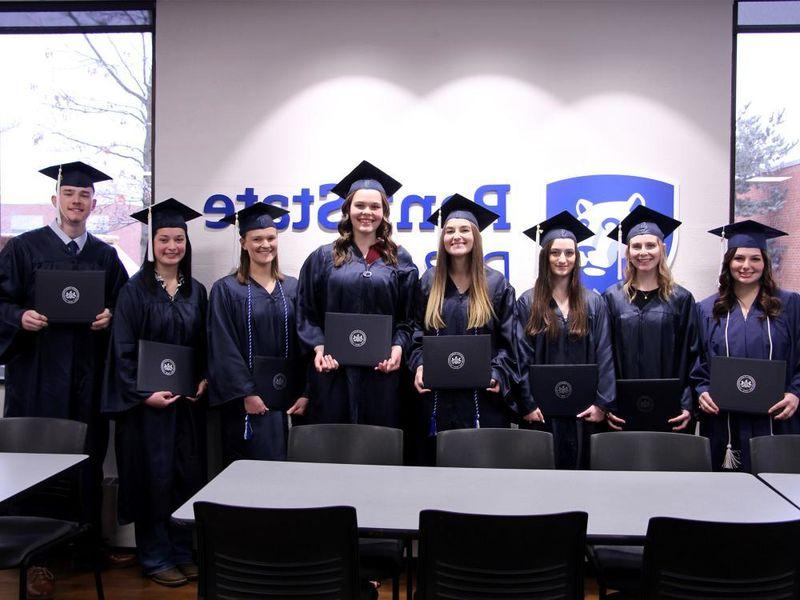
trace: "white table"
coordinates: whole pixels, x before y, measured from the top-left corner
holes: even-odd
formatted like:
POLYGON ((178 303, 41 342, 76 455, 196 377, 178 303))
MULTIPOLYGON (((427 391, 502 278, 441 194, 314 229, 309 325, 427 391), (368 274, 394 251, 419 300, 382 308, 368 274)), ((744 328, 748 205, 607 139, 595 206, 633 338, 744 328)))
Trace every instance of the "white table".
POLYGON ((402 537, 417 534, 419 512, 424 509, 439 509, 471 513, 500 514, 544 514, 578 510, 588 512, 588 534, 592 541, 609 543, 640 542, 644 539, 649 519, 654 516, 669 516, 693 519, 739 522, 768 522, 800 518, 799 510, 752 475, 739 473, 637 472, 479 469, 353 465, 282 462, 238 461, 225 470, 173 514, 176 521, 194 521, 193 503, 199 501, 254 507, 294 508, 339 505, 356 507, 359 529, 365 534, 402 537))
POLYGON ((758 477, 782 496, 788 500, 797 507, 800 508, 800 474, 780 473, 759 473, 758 477))
POLYGON ((88 455, 76 454, 47 454, 25 453, 0 453, 0 506, 13 499, 33 487, 88 459, 88 455))

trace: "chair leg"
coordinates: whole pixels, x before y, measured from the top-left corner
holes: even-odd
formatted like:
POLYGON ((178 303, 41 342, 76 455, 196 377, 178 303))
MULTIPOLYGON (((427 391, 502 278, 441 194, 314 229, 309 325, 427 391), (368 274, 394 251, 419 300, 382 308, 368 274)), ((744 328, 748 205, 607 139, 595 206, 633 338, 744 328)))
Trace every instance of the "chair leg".
POLYGON ((19 600, 27 600, 27 565, 24 560, 20 566, 19 577, 19 587, 18 594, 19 600))
POLYGON ((407 600, 413 600, 413 541, 409 538, 406 542, 406 554, 407 558, 406 560, 407 570, 406 577, 407 591, 406 596, 407 600))
POLYGON ((393 600, 399 600, 399 593, 400 573, 394 573, 392 576, 392 596, 393 600))
POLYGON ((98 600, 104 600, 104 592, 99 561, 96 560, 94 567, 94 575, 96 591, 97 596, 98 600))

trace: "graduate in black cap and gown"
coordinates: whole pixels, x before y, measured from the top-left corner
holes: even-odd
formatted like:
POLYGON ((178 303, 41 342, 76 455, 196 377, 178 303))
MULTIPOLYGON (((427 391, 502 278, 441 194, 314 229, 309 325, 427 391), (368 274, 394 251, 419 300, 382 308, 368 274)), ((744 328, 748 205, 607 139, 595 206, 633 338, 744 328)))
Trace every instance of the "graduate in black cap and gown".
POLYGON ((615 408, 615 381, 609 322, 607 306, 599 294, 585 289, 580 279, 580 256, 577 244, 595 234, 567 211, 563 212, 525 231, 541 248, 538 259, 538 275, 534 287, 520 296, 516 306, 522 391, 521 401, 524 426, 548 430, 554 434, 556 468, 589 468, 589 437, 606 418, 605 413, 615 408), (529 364, 598 364, 598 385, 593 404, 573 418, 553 417, 543 414, 530 390, 529 364))
POLYGON ((773 278, 771 262, 767 250, 767 240, 788 234, 751 220, 746 220, 709 231, 728 241, 719 278, 719 292, 696 304, 699 324, 700 352, 691 376, 695 384, 701 411, 700 432, 711 440, 713 468, 750 470, 749 440, 753 437, 775 434, 800 433, 800 419, 797 413, 800 392, 800 295, 777 288, 773 278), (710 363, 713 356, 722 356, 786 361, 785 393, 771 408, 767 416, 721 411, 710 394, 710 363))
POLYGON ((56 210, 56 217, 50 224, 10 239, 0 254, 0 363, 5 363, 5 417, 48 417, 70 419, 88 423, 87 451, 91 458, 83 505, 87 516, 99 522, 99 498, 102 468, 108 441, 108 421, 100 412, 100 395, 109 336, 108 331, 117 297, 128 276, 114 248, 87 232, 86 223, 96 203, 94 185, 112 178, 81 161, 41 169, 41 173, 56 180, 56 191, 51 200, 56 210), (49 324, 46 316, 34 310, 36 273, 40 270, 88 270, 105 272, 105 308, 91 324, 49 324))
POLYGON ((399 385, 399 368, 408 350, 413 329, 413 302, 418 281, 418 272, 408 252, 392 240, 388 198, 401 187, 400 183, 366 161, 362 162, 332 189, 344 199, 341 219, 338 226, 339 236, 333 243, 321 246, 307 258, 301 270, 299 285, 298 332, 305 347, 314 353, 315 372, 311 379, 311 420, 320 423, 360 423, 398 427, 400 422, 399 385), (392 315, 393 319, 390 355, 373 367, 340 366, 333 356, 325 353, 325 312, 392 315))
MULTIPOLYGON (((694 408, 693 393, 688 377, 698 353, 698 334, 694 298, 690 292, 674 282, 667 260, 667 251, 664 241, 681 223, 640 204, 607 236, 618 242, 618 264, 621 268, 622 244, 626 245, 627 264, 623 280, 607 289, 603 295, 609 308, 616 375, 618 379, 679 379, 682 385, 681 412, 668 421, 673 431, 687 431, 694 408)), ((625 421, 610 411, 607 415, 609 426, 614 429, 625 429, 625 421)))
POLYGON ((274 220, 289 213, 280 207, 258 202, 222 220, 237 226, 239 239, 239 264, 235 272, 215 282, 211 290, 208 325, 210 404, 221 407, 221 421, 223 460, 226 465, 237 459, 285 460, 289 415, 302 416, 307 408, 306 378, 307 362, 301 351, 296 332, 297 280, 280 272, 278 258, 278 236, 274 220), (254 371, 257 357, 271 357, 285 360, 289 402, 284 410, 274 408, 272 400, 257 386, 254 371))
POLYGON ((178 586, 197 576, 197 569, 192 560, 192 530, 170 523, 170 515, 202 486, 205 480, 205 405, 200 398, 206 389, 205 372, 206 344, 205 323, 207 308, 206 290, 191 274, 191 251, 186 222, 202 215, 171 197, 131 216, 149 226, 148 254, 141 268, 121 290, 116 308, 104 384, 102 409, 116 421, 115 443, 119 477, 118 517, 121 523, 134 522, 138 557, 144 573, 161 585, 178 586), (172 390, 140 391, 137 385, 139 344, 142 340, 194 348, 196 391, 192 397, 177 396, 172 390))
POLYGON ((465 428, 496 427, 510 427, 516 407, 511 393, 518 383, 517 358, 514 319, 515 292, 502 273, 484 265, 481 232, 498 218, 497 214, 456 193, 451 197, 429 218, 429 222, 440 225, 441 229, 435 266, 426 271, 421 278, 418 298, 416 302, 417 316, 409 367, 415 377, 415 387, 425 399, 425 412, 429 438, 433 438, 440 431, 465 428), (423 337, 442 335, 480 335, 491 335, 491 378, 482 389, 453 389, 430 391, 424 384, 423 337))

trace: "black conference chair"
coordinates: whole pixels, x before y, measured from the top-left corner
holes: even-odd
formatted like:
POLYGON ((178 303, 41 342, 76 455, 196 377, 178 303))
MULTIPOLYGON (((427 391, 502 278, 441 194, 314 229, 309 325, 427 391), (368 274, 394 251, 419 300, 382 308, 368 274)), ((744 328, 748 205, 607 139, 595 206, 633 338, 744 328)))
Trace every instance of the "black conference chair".
POLYGON ((198 597, 207 600, 221 598, 282 598, 359 599, 358 536, 356 510, 346 506, 299 509, 276 509, 236 507, 204 502, 194 503, 199 562, 198 597))
POLYGON ((644 550, 642 585, 642 597, 647 599, 666 598, 680 598, 686 600, 717 598, 752 600, 800 598, 800 521, 776 523, 737 524, 694 521, 673 518, 659 517, 650 520, 644 550))
POLYGON ((750 439, 751 472, 755 474, 762 473, 800 473, 800 435, 773 435, 756 437, 750 439))
MULTIPOLYGON (((289 433, 287 457, 289 461, 308 462, 326 462, 344 464, 403 465, 403 433, 401 429, 359 424, 318 424, 293 427, 289 433)), ((365 538, 360 541, 361 573, 364 578, 372 580, 384 579, 387 575, 391 577, 393 598, 399 600, 399 583, 403 568, 404 545, 402 541, 365 538)))
POLYGON ((419 568, 417 599, 422 600, 457 598, 464 600, 490 598, 537 598, 582 599, 584 580, 584 550, 588 515, 582 512, 529 516, 496 516, 463 514, 432 510, 420 512, 419 568))
POLYGON ((436 465, 444 467, 470 467, 524 469, 554 469, 554 461, 553 437, 550 433, 525 429, 483 428, 472 429, 449 430, 438 433, 436 440, 436 465))
MULTIPOLYGON (((611 432, 592 435, 590 439, 590 463, 592 470, 667 471, 712 471, 710 445, 708 438, 678 433, 654 432, 611 432)), ((597 574, 599 598, 606 598, 609 587, 625 594, 636 595, 639 591, 643 546, 617 546, 595 545, 587 548, 590 560, 597 574)))
MULTIPOLYGON (((58 547, 82 536, 90 537, 96 547, 98 542, 97 533, 88 525, 66 520, 31 516, 2 516, 0 520, 0 570, 19 568, 19 599, 24 600, 27 595, 27 570, 34 560, 52 551, 58 547)), ((23 418, 0 418, 0 452, 83 454, 87 427, 84 423, 61 419, 23 417, 23 418)), ((57 499, 66 495, 78 493, 77 477, 63 476, 45 485, 43 496, 57 499)), ((97 597, 102 600, 104 596, 100 567, 95 546, 94 575, 97 597)))

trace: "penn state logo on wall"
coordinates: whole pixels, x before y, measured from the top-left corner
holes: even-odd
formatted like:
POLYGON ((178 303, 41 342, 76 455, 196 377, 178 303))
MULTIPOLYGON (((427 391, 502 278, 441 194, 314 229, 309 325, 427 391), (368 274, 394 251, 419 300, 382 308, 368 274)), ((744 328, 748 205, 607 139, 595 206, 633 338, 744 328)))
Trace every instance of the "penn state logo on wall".
POLYGON ((465 358, 463 354, 459 352, 452 352, 448 357, 447 361, 448 365, 451 369, 456 370, 460 369, 464 366, 465 362, 465 358))
POLYGON ((349 335, 349 341, 352 346, 357 348, 362 347, 366 343, 367 339, 366 333, 363 330, 357 329, 352 331, 349 335))
POLYGON ((746 374, 739 377, 736 384, 739 391, 745 394, 748 394, 752 392, 756 389, 756 381, 754 377, 746 374))
POLYGON ((160 365, 160 369, 162 373, 166 376, 171 376, 175 374, 176 370, 176 365, 172 359, 163 359, 160 365))
POLYGON ((72 286, 66 286, 62 291, 61 296, 63 301, 67 304, 74 304, 78 302, 80 298, 80 292, 76 287, 72 286))
MULTIPOLYGON (((617 282, 616 264, 617 256, 617 242, 606 237, 627 214, 639 205, 643 205, 674 218, 678 216, 678 193, 676 184, 649 178, 629 175, 607 175, 580 176, 548 183, 546 190, 546 218, 551 217, 566 209, 594 232, 595 236, 580 243, 579 247, 582 269, 582 281, 587 288, 601 292, 617 282)), ((666 240, 669 264, 673 261, 677 246, 674 234, 666 240)))
POLYGON ((555 395, 559 398, 564 399, 568 398, 572 393, 573 389, 572 385, 567 381, 560 381, 554 386, 554 391, 555 395))
POLYGON ((637 411, 644 413, 648 413, 652 412, 655 406, 654 398, 645 395, 638 397, 636 401, 637 411))
POLYGON ((279 391, 284 389, 287 384, 287 380, 286 376, 282 373, 277 373, 273 378, 272 383, 274 389, 279 391))

